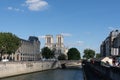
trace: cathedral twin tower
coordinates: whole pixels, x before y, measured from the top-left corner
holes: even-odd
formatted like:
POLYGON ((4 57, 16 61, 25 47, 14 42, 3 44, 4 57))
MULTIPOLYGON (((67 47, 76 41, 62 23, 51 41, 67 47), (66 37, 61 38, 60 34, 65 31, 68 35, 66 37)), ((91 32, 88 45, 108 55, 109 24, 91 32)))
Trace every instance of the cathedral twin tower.
POLYGON ((56 55, 57 53, 56 57, 60 55, 58 54, 64 53, 62 54, 66 54, 68 49, 66 47, 65 49, 64 43, 64 39, 63 35, 60 34, 56 36, 56 42, 54 42, 54 40, 53 35, 46 35, 45 38, 46 43, 45 41, 45 47, 47 47, 51 49, 54 49, 55 47, 56 51, 56 55))
POLYGON ((56 38, 56 43, 54 43, 54 40, 53 35, 46 35, 45 40, 46 41, 45 44, 46 47, 52 48, 56 46, 57 47, 64 47, 63 40, 63 35, 57 35, 56 38))

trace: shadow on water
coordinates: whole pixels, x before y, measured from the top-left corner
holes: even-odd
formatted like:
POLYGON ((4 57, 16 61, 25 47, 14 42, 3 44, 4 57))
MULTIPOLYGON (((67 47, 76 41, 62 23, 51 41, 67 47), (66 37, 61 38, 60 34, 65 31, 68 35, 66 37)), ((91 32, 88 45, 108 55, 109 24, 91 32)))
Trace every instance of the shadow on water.
POLYGON ((23 75, 12 77, 1 79, 0 80, 83 80, 83 74, 82 69, 57 69, 55 70, 51 70, 40 72, 29 74, 23 75))

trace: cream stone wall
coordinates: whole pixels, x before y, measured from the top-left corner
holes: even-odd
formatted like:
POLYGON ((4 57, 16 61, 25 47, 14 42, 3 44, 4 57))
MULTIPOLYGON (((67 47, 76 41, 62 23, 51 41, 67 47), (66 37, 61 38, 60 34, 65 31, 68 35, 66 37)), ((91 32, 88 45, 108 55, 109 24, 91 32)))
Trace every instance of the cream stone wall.
POLYGON ((55 61, 43 61, 45 62, 41 61, 30 61, 28 62, 0 62, 0 78, 11 76, 23 74, 34 72, 46 70, 53 69, 55 69, 59 67, 59 62, 55 61))

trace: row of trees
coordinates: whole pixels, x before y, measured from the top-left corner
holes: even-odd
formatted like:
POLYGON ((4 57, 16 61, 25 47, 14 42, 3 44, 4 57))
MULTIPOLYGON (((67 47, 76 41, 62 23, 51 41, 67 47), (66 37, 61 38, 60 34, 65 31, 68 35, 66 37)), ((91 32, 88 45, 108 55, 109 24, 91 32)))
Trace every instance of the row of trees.
POLYGON ((91 49, 85 49, 84 52, 83 58, 87 59, 94 58, 100 58, 102 56, 98 53, 95 53, 95 51, 91 49))
POLYGON ((0 57, 0 61, 2 59, 2 55, 6 54, 11 55, 9 54, 15 53, 15 52, 21 44, 20 39, 15 35, 11 33, 2 33, 1 31, 0 36, 0 52, 1 56, 0 57))
POLYGON ((55 57, 55 53, 54 49, 52 50, 47 47, 44 47, 42 50, 42 57, 47 59, 52 58, 54 58, 55 57))
MULTIPOLYGON (((59 60, 65 60, 65 59, 68 59, 68 60, 78 60, 81 59, 81 56, 79 50, 77 50, 77 48, 70 48, 67 53, 67 55, 61 53, 58 57, 59 60)), ((49 59, 49 58, 54 58, 55 57, 55 49, 51 50, 48 47, 45 47, 43 48, 41 53, 42 53, 43 58, 49 59)), ((84 50, 84 55, 83 55, 83 58, 87 59, 94 58, 96 56, 96 58, 100 58, 101 57, 99 53, 97 55, 94 50, 91 49, 86 49, 84 50), (96 55, 95 54, 96 54, 96 55)))
MULTIPOLYGON (((75 48, 71 48, 70 50, 69 48, 67 55, 64 54, 62 52, 58 57, 59 60, 63 60, 67 59, 67 56, 68 56, 68 60, 77 60, 81 59, 80 52, 75 48)), ((56 57, 55 56, 55 49, 52 50, 47 47, 44 47, 41 52, 42 53, 42 57, 47 59, 52 58, 56 57)))

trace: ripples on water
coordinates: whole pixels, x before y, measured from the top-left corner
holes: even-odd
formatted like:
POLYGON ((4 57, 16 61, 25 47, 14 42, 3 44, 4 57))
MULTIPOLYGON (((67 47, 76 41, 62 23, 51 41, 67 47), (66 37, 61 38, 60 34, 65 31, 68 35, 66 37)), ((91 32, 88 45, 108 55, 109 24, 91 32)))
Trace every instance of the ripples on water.
POLYGON ((51 70, 40 72, 30 74, 22 75, 14 77, 12 77, 1 79, 2 80, 83 80, 83 74, 81 69, 58 69, 54 70, 51 70))

